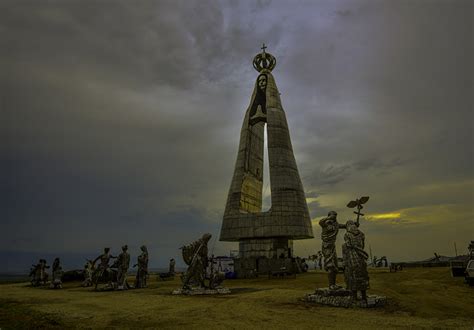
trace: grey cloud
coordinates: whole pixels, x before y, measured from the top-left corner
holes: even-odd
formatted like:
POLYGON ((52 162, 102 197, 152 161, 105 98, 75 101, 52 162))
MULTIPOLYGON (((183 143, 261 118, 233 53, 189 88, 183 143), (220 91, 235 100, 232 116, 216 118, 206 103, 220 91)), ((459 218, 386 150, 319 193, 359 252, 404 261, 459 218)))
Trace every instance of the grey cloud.
POLYGON ((372 171, 371 175, 380 175, 400 166, 404 163, 399 159, 393 159, 385 160, 374 158, 367 158, 348 164, 339 165, 331 164, 324 168, 318 167, 306 170, 309 174, 304 177, 305 182, 309 184, 309 187, 319 187, 324 188, 328 186, 337 184, 342 182, 351 176, 360 175, 360 172, 365 171, 372 171))
POLYGON ((325 207, 321 207, 320 203, 317 201, 313 201, 307 204, 310 211, 310 215, 311 219, 321 218, 327 216, 327 214, 333 209, 325 207))
POLYGON ((343 181, 350 173, 351 165, 342 165, 338 166, 332 165, 328 167, 323 169, 318 169, 317 172, 313 173, 311 177, 305 177, 305 181, 309 183, 311 187, 312 186, 317 186, 331 185, 343 181))
POLYGON ((353 164, 354 168, 358 170, 380 169, 390 168, 393 167, 400 166, 404 163, 399 159, 393 159, 386 162, 383 161, 379 159, 373 158, 371 159, 367 159, 359 161, 353 164))
POLYGON ((318 192, 314 191, 305 191, 305 196, 308 198, 315 198, 319 196, 320 194, 318 192))
MULTIPOLYGON (((387 1, 302 1, 291 3, 276 0, 251 2, 221 1, 116 1, 112 3, 97 1, 1 1, 0 6, 0 205, 6 216, 1 219, 2 242, 0 250, 40 251, 51 252, 64 248, 71 253, 90 253, 106 245, 119 246, 126 240, 130 247, 146 243, 154 249, 154 264, 165 263, 169 255, 180 261, 178 246, 194 239, 206 231, 217 234, 236 155, 240 128, 256 76, 250 62, 264 41, 278 60, 274 73, 288 120, 293 147, 307 197, 318 199, 309 205, 313 217, 326 216, 328 209, 344 209, 345 198, 362 192, 371 195, 370 212, 387 212, 403 208, 444 203, 471 204, 468 185, 450 185, 472 180, 472 31, 470 27, 472 1, 393 2, 387 1), (420 189, 428 184, 440 185, 440 189, 420 189)), ((381 225, 373 235, 374 245, 401 240, 413 241, 412 234, 381 225)), ((429 250, 441 239, 439 227, 424 237, 429 250)), ((236 245, 216 243, 215 250, 225 254, 236 245)), ((460 230, 468 225, 459 218, 460 230)), ((409 253, 409 243, 400 255, 409 253)))

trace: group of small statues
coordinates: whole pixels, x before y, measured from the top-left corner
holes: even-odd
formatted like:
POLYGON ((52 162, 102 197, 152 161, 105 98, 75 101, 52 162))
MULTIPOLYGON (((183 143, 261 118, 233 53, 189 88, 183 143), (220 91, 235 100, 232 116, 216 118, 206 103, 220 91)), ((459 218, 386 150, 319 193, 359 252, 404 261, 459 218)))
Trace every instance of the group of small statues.
MULTIPOLYGON (((106 283, 106 289, 126 290, 132 288, 147 288, 148 264, 149 259, 147 247, 145 245, 141 246, 141 254, 137 257, 137 262, 133 267, 137 267, 135 282, 133 287, 127 282, 127 274, 130 267, 130 255, 128 252, 128 245, 123 245, 121 253, 117 256, 113 256, 110 252, 110 248, 104 248, 103 253, 93 260, 88 259, 82 272, 84 279, 82 283, 82 287, 89 287, 93 286, 96 291, 101 283, 106 283), (115 260, 111 265, 111 259, 115 260)), ((217 288, 224 278, 224 274, 213 270, 211 264, 211 270, 210 274, 205 273, 210 260, 207 256, 208 251, 207 244, 212 236, 206 233, 202 238, 195 242, 186 246, 182 247, 184 260, 189 267, 182 277, 184 288, 198 287, 217 288)), ((49 267, 45 259, 40 259, 38 264, 32 266, 30 274, 32 286, 47 285, 49 276, 47 270, 49 267)), ((63 273, 59 258, 56 258, 53 263, 52 270, 52 279, 50 283, 50 288, 62 288, 62 277, 63 273)), ((169 272, 165 274, 169 277, 174 277, 176 261, 172 257, 169 262, 169 272)))
MULTIPOLYGON (((37 265, 32 265, 29 276, 30 276, 32 286, 36 286, 47 285, 49 276, 46 270, 50 268, 45 259, 40 259, 37 265)), ((50 283, 50 288, 54 289, 58 289, 62 288, 62 277, 63 273, 59 258, 55 258, 52 268, 52 279, 50 283)))
MULTIPOLYGON (((117 257, 110 254, 110 248, 105 248, 103 253, 93 260, 87 260, 82 273, 84 279, 82 286, 87 287, 94 286, 96 291, 100 282, 106 282, 109 289, 125 290, 131 288, 127 280, 127 274, 130 267, 130 255, 128 252, 128 246, 124 245, 121 252, 117 257), (117 259, 112 265, 109 265, 111 259, 117 259)), ((144 288, 147 286, 148 264, 148 251, 145 245, 141 246, 141 253, 137 259, 137 263, 132 267, 137 267, 135 282, 133 288, 144 288)), ((47 270, 51 267, 47 263, 45 259, 40 259, 38 264, 32 266, 30 273, 31 282, 32 286, 43 286, 47 284, 49 276, 47 270)), ((56 258, 53 263, 52 268, 52 278, 50 282, 50 287, 56 289, 62 288, 62 283, 63 271, 60 263, 60 259, 56 258)))
MULTIPOLYGON (((130 289, 131 287, 127 281, 127 274, 130 267, 130 255, 128 252, 128 246, 124 245, 122 248, 122 252, 117 256, 110 255, 110 248, 104 248, 104 252, 92 261, 93 260, 88 260, 84 267, 84 281, 81 285, 87 287, 93 285, 96 291, 100 282, 107 282, 107 288, 122 290, 130 289), (109 263, 112 258, 117 260, 110 266, 109 263), (98 260, 99 262, 96 268, 95 265, 98 260)), ((133 267, 138 267, 137 269, 134 288, 145 288, 148 272, 148 250, 144 244, 141 248, 141 254, 137 257, 137 262, 133 267)))
POLYGON ((340 290, 342 288, 336 284, 336 278, 338 271, 338 262, 335 243, 339 229, 346 229, 344 237, 345 242, 342 246, 342 250, 344 263, 344 277, 346 285, 346 289, 351 291, 353 299, 357 301, 357 292, 360 291, 362 300, 367 302, 367 296, 366 291, 369 287, 369 279, 367 267, 368 254, 364 251, 365 237, 364 233, 359 228, 359 221, 347 221, 345 225, 337 222, 337 213, 331 210, 326 218, 322 219, 319 223, 322 228, 321 238, 322 240, 322 253, 324 260, 324 267, 328 274, 329 290, 340 290))
MULTIPOLYGON (((117 256, 113 256, 110 252, 110 248, 104 248, 103 253, 93 260, 87 260, 82 273, 84 279, 82 283, 82 287, 89 287, 94 286, 94 290, 98 290, 100 284, 106 284, 105 289, 122 290, 126 290, 132 288, 147 288, 148 264, 149 259, 147 247, 145 245, 141 246, 141 253, 137 259, 137 263, 132 267, 137 267, 135 282, 132 287, 127 281, 127 274, 130 267, 130 255, 128 252, 128 245, 123 245, 121 253, 117 256), (115 260, 111 265, 111 259, 115 260)), ((183 290, 193 290, 197 288, 214 290, 219 288, 226 274, 213 268, 213 258, 208 258, 208 249, 207 245, 212 236, 209 234, 204 234, 202 238, 188 245, 181 247, 183 258, 188 267, 187 271, 181 277, 183 284, 183 290)), ((51 268, 49 267, 45 259, 40 259, 38 265, 33 265, 30 273, 32 286, 46 285, 48 282, 48 274, 47 269, 51 268)), ((62 288, 62 279, 63 273, 59 258, 56 258, 53 263, 52 270, 52 279, 50 283, 50 288, 62 288)), ((165 277, 174 277, 176 261, 172 258, 169 262, 169 270, 165 277)))

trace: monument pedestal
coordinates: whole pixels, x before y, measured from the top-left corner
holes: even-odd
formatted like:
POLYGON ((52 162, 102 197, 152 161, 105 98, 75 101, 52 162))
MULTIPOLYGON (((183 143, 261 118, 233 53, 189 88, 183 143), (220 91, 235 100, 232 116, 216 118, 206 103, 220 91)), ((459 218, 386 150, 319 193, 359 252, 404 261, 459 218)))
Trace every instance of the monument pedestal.
POLYGON ((352 308, 368 308, 379 307, 383 306, 386 302, 387 298, 383 296, 373 295, 367 295, 367 302, 363 301, 359 295, 358 300, 354 301, 352 297, 352 292, 349 290, 343 288, 335 290, 332 290, 328 288, 317 288, 313 294, 307 294, 305 297, 305 301, 310 302, 337 307, 352 308))
POLYGON ((178 289, 173 291, 172 294, 175 295, 208 295, 225 294, 229 294, 232 292, 227 288, 218 288, 214 289, 202 288, 193 288, 191 289, 178 289))

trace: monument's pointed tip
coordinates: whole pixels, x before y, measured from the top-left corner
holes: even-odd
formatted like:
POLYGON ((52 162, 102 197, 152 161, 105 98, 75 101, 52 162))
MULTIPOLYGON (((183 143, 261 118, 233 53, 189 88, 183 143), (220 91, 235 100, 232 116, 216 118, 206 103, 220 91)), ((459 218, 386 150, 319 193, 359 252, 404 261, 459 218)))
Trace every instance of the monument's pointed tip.
POLYGON ((276 65, 276 59, 272 54, 268 53, 265 51, 267 47, 264 42, 261 48, 262 52, 256 55, 253 60, 253 66, 258 72, 262 72, 264 70, 272 71, 276 65))

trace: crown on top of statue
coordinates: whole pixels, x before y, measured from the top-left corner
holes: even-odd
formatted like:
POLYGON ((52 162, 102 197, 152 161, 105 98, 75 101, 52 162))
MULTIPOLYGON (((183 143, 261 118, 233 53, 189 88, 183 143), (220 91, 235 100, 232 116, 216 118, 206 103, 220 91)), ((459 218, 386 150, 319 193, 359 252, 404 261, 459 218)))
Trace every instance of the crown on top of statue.
POLYGON ((276 64, 276 58, 272 55, 270 53, 264 52, 267 47, 263 44, 261 53, 256 55, 253 60, 253 67, 259 72, 260 72, 265 69, 269 71, 273 70, 276 64))

